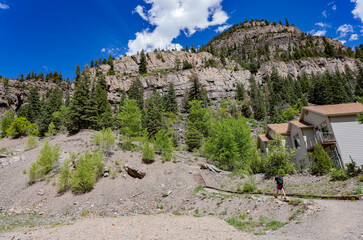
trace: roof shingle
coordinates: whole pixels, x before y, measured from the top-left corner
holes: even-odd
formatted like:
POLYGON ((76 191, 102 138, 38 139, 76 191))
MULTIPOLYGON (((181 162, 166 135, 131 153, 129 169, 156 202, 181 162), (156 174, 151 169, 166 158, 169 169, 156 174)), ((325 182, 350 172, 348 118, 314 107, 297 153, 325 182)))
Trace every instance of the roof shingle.
POLYGON ((363 112, 363 105, 359 103, 347 103, 345 104, 323 105, 322 105, 303 107, 303 110, 308 110, 322 114, 328 116, 347 115, 354 115, 363 112))

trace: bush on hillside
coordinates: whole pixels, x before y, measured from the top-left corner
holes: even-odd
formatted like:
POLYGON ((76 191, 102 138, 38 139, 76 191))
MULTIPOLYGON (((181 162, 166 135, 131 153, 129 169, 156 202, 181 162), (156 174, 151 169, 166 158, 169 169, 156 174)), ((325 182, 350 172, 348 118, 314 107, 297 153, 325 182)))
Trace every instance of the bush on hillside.
POLYGON ((247 163, 252 156, 253 145, 252 138, 250 134, 250 127, 244 117, 237 118, 227 117, 219 119, 210 119, 210 132, 204 147, 204 152, 207 158, 212 160, 219 168, 230 171, 240 169, 247 164, 247 163))
POLYGON ((53 146, 51 145, 47 142, 46 141, 38 156, 37 161, 33 162, 29 170, 29 183, 31 184, 35 183, 37 179, 41 179, 51 171, 53 170, 54 166, 58 161, 60 156, 60 148, 57 146, 53 146))
POLYGON ((87 150, 83 155, 79 156, 79 158, 75 165, 75 169, 71 176, 71 189, 76 193, 84 193, 89 191, 93 189, 94 185, 102 174, 104 165, 104 157, 102 152, 96 151, 92 153, 87 150))
POLYGON ((34 123, 29 122, 26 118, 20 117, 21 118, 17 118, 11 123, 10 127, 6 130, 7 135, 14 139, 14 138, 18 138, 22 136, 31 135, 38 136, 39 134, 39 132, 36 124, 34 123))
POLYGON ((144 144, 142 154, 142 161, 147 164, 153 163, 155 160, 155 154, 154 149, 147 140, 144 144))
POLYGON ((115 134, 114 134, 110 128, 106 128, 108 129, 103 129, 99 132, 95 133, 93 137, 93 141, 96 146, 108 156, 110 152, 114 150, 114 149, 116 138, 115 134))
POLYGON ((28 136, 28 139, 26 145, 25 150, 30 150, 35 148, 39 145, 39 141, 38 141, 37 137, 33 136, 28 136))
POLYGON ((332 160, 324 149, 321 144, 317 144, 314 149, 313 158, 313 160, 311 161, 309 169, 312 174, 317 175, 328 174, 333 166, 332 160))
POLYGON ((348 179, 348 175, 347 175, 345 170, 343 169, 338 169, 338 170, 334 168, 332 168, 330 173, 330 177, 332 181, 344 181, 348 179))
POLYGON ((162 129, 155 135, 155 139, 154 146, 156 151, 160 153, 164 161, 170 161, 171 159, 172 154, 173 150, 173 145, 172 140, 169 136, 168 132, 164 129, 162 129))
POLYGON ((70 159, 66 159, 68 160, 65 160, 60 168, 59 174, 58 177, 58 181, 57 186, 58 192, 64 192, 68 190, 70 186, 70 180, 71 172, 69 167, 70 163, 70 159))
POLYGON ((283 138, 282 136, 278 136, 269 146, 269 151, 267 155, 266 154, 265 164, 265 168, 264 166, 266 176, 270 177, 276 174, 292 174, 296 171, 295 170, 294 164, 290 162, 291 160, 295 155, 296 150, 287 148, 283 143, 283 138))

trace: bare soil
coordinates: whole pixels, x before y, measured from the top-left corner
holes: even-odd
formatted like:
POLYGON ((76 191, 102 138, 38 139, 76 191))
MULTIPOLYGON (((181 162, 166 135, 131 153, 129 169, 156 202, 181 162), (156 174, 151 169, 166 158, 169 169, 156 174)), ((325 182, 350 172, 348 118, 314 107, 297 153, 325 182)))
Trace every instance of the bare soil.
MULTIPOLYGON (((23 231, 19 226, 7 228, 5 233, 0 234, 0 238, 31 239, 182 239, 245 239, 254 238, 253 233, 267 234, 264 239, 289 236, 294 237, 305 236, 299 229, 312 232, 304 239, 315 239, 313 224, 316 230, 327 226, 323 223, 325 218, 335 219, 343 209, 353 209, 342 221, 332 222, 334 236, 342 236, 347 232, 345 227, 338 228, 338 222, 343 226, 353 219, 361 219, 363 208, 361 202, 350 202, 303 200, 294 205, 267 196, 257 195, 229 195, 201 190, 198 186, 206 184, 220 188, 235 190, 241 188, 248 179, 228 172, 215 173, 208 170, 200 170, 199 163, 206 161, 203 157, 185 152, 176 152, 176 161, 163 163, 159 156, 153 164, 144 164, 141 160, 141 152, 116 150, 105 164, 112 172, 116 172, 115 178, 105 177, 100 179, 92 191, 80 196, 69 191, 63 194, 56 193, 57 176, 55 172, 45 179, 30 186, 27 183, 29 176, 25 173, 36 159, 45 140, 35 149, 25 151, 26 138, 11 140, 6 138, 0 140, 0 148, 6 148, 9 153, 9 157, 0 159, 0 215, 17 214, 26 216, 34 214, 55 219, 65 225, 54 227, 52 223, 49 227, 30 228, 25 223, 23 231), (277 230, 265 230, 263 223, 256 229, 249 229, 247 234, 237 230, 223 221, 235 217, 241 221, 260 222, 262 217, 266 222, 274 220, 289 224, 277 230), (146 176, 142 179, 133 178, 126 173, 123 167, 126 164, 146 172, 146 176), (90 215, 83 219, 81 215, 90 215), (120 167, 123 172, 117 172, 120 167)), ((353 191, 360 184, 354 179, 345 182, 331 183, 327 177, 314 177, 307 175, 286 176, 284 180, 286 191, 305 193, 345 193, 353 191)), ((48 139, 51 144, 59 144, 61 151, 60 163, 67 159, 71 152, 81 153, 94 147, 92 143, 93 131, 82 131, 76 135, 70 136, 64 134, 48 139)), ((262 175, 255 175, 258 189, 275 191, 274 181, 264 179, 262 175)), ((360 236, 361 225, 350 224, 354 236, 360 236)))

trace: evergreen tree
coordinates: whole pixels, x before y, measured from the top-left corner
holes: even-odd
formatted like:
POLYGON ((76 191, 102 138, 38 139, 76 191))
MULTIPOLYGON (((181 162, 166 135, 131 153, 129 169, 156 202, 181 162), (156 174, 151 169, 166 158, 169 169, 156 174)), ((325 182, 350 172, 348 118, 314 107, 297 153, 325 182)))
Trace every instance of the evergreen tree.
POLYGON ((97 129, 99 117, 98 114, 99 111, 98 111, 96 91, 96 85, 93 83, 90 91, 88 100, 86 103, 85 107, 85 111, 86 115, 84 117, 85 125, 86 127, 84 128, 93 129, 97 129))
POLYGON ((110 69, 108 71, 108 75, 115 75, 113 60, 112 56, 110 54, 108 61, 109 62, 107 62, 110 67, 110 69))
POLYGON ((95 65, 94 60, 91 60, 90 66, 92 69, 95 65))
POLYGON ((174 86, 174 85, 171 81, 168 88, 168 91, 166 95, 165 96, 164 101, 165 111, 167 112, 178 113, 178 105, 175 91, 174 86))
MULTIPOLYGON (((208 105, 209 101, 206 90, 204 88, 200 82, 197 76, 194 76, 192 79, 192 84, 188 92, 188 99, 189 103, 191 101, 197 100, 201 101, 203 106, 205 107, 208 105)), ((186 107, 187 108, 189 108, 188 103, 186 107)))
POLYGON ((249 81, 250 83, 250 92, 252 104, 252 108, 254 113, 254 117, 258 120, 263 120, 266 116, 266 109, 264 101, 264 98, 262 93, 257 85, 257 84, 253 76, 252 75, 249 81))
MULTIPOLYGON (((62 91, 59 87, 56 87, 56 88, 50 91, 49 94, 49 98, 47 102, 44 101, 40 112, 39 121, 39 132, 41 136, 44 136, 45 134, 48 130, 50 123, 53 122, 53 113, 59 111, 62 105, 63 92, 62 91)), ((59 125, 55 127, 59 128, 59 125)))
POLYGON ((159 132, 162 127, 163 119, 162 111, 161 98, 160 94, 155 90, 151 96, 147 101, 146 103, 145 114, 143 121, 143 125, 145 129, 147 129, 148 134, 149 138, 151 138, 155 136, 157 132, 159 132))
POLYGON ((120 110, 123 105, 124 107, 125 102, 127 99, 127 97, 125 89, 123 89, 121 95, 120 102, 119 107, 120 105, 120 110))
POLYGON ((200 132, 198 130, 194 124, 188 124, 186 131, 185 140, 185 142, 188 147, 188 151, 191 152, 195 149, 199 149, 201 147, 201 143, 203 138, 203 134, 200 132))
POLYGON ((76 67, 75 76, 76 80, 78 80, 81 74, 81 70, 79 65, 77 63, 76 67))
POLYGON ((144 88, 139 78, 136 78, 132 83, 129 90, 127 94, 129 98, 130 99, 135 99, 140 109, 143 109, 144 105, 144 88))
POLYGON ((178 71, 179 71, 181 66, 181 62, 179 58, 177 57, 175 57, 175 61, 174 62, 175 66, 175 70, 178 71))
POLYGON ((244 100, 245 90, 243 83, 237 83, 236 94, 236 100, 241 101, 243 101, 244 100))
POLYGON ((107 128, 112 127, 113 123, 113 119, 111 106, 108 100, 107 95, 108 95, 106 89, 103 89, 101 84, 97 83, 95 91, 96 106, 97 112, 97 125, 96 129, 99 130, 105 128, 107 128))
POLYGON ((126 136, 130 139, 132 137, 138 136, 141 132, 142 129, 141 124, 141 112, 136 101, 137 100, 131 99, 133 100, 126 100, 124 106, 121 107, 120 112, 117 116, 117 120, 120 127, 120 133, 126 136))
POLYGON ((67 129, 72 132, 75 132, 84 129, 88 128, 87 116, 86 107, 89 101, 90 93, 89 87, 90 83, 89 74, 87 73, 80 76, 75 87, 74 93, 70 103, 69 110, 69 117, 67 123, 67 129))
POLYGON ((140 57, 139 72, 141 74, 147 74, 147 62, 144 50, 142 50, 141 53, 140 57))
POLYGON ((41 106, 40 98, 39 96, 38 89, 35 87, 34 87, 30 89, 29 94, 28 100, 29 108, 29 116, 26 118, 31 122, 35 122, 37 119, 38 118, 41 106))

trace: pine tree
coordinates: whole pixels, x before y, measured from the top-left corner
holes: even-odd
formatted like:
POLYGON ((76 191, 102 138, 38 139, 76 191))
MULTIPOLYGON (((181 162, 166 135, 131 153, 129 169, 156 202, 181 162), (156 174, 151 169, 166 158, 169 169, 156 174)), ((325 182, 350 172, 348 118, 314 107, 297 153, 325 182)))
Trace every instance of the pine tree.
POLYGON ((79 65, 77 64, 76 68, 75 75, 76 80, 78 80, 81 74, 81 70, 79 65))
POLYGON ((99 118, 98 113, 99 112, 97 104, 96 88, 95 84, 92 84, 91 89, 89 95, 88 101, 86 103, 85 107, 85 111, 86 115, 84 117, 85 124, 85 128, 92 129, 98 129, 98 122, 99 118))
POLYGON ((136 78, 132 83, 128 92, 129 99, 135 99, 140 109, 143 109, 144 105, 144 88, 139 78, 136 78))
POLYGON ((107 95, 108 95, 106 89, 103 89, 101 84, 99 82, 96 86, 95 93, 96 104, 97 114, 97 125, 96 129, 99 130, 105 128, 107 128, 112 127, 113 123, 113 119, 111 106, 108 100, 107 95))
POLYGON ((73 96, 70 102, 69 111, 69 117, 66 125, 69 131, 74 132, 84 129, 88 128, 87 117, 86 107, 89 101, 90 94, 89 85, 90 85, 89 74, 87 73, 79 77, 79 79, 76 84, 73 96))
POLYGON ((155 136, 157 132, 159 132, 162 127, 163 119, 162 111, 161 98, 160 94, 155 90, 151 96, 147 101, 146 103, 145 114, 143 121, 143 127, 147 130, 149 138, 151 138, 155 136))
POLYGON ((123 89, 122 92, 120 100, 120 104, 119 105, 121 110, 122 105, 123 107, 125 103, 125 102, 127 99, 127 97, 125 89, 123 89))
POLYGON ((171 81, 168 88, 168 92, 165 96, 164 104, 166 113, 167 112, 178 113, 178 105, 175 91, 174 86, 174 85, 171 81))
POLYGON ((35 87, 34 87, 29 90, 28 104, 28 114, 26 117, 28 121, 32 122, 36 122, 37 118, 38 119, 41 107, 40 97, 38 91, 39 90, 35 87))
POLYGON ((109 72, 108 70, 108 75, 115 75, 113 60, 112 56, 110 54, 108 61, 109 62, 107 62, 110 67, 109 72))
MULTIPOLYGON (((192 84, 188 92, 188 102, 196 100, 202 101, 202 105, 205 107, 208 105, 209 101, 206 90, 204 89, 197 76, 194 76, 192 79, 192 84)), ((185 108, 189 108, 188 104, 185 108)))
POLYGON ((243 83, 237 83, 236 94, 236 100, 241 101, 243 101, 244 100, 245 90, 243 83))
POLYGON ((94 60, 91 60, 90 66, 92 69, 95 65, 94 60))
POLYGON ((203 134, 199 132, 195 125, 193 124, 188 124, 188 126, 186 130, 185 142, 188 147, 188 151, 191 152, 195 149, 199 149, 201 147, 201 143, 203 138, 203 134))
POLYGON ((140 57, 139 72, 141 74, 147 74, 147 62, 144 50, 142 50, 141 53, 140 57))

